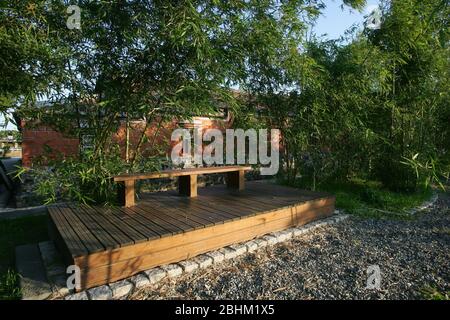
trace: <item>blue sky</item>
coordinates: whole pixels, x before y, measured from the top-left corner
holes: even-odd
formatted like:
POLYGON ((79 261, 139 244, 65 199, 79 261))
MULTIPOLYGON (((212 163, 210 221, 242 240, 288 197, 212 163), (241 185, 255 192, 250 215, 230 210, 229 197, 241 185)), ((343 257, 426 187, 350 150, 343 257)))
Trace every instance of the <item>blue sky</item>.
POLYGON ((338 39, 342 34, 355 23, 363 26, 364 16, 374 9, 375 6, 378 6, 379 2, 378 0, 368 0, 365 8, 361 13, 345 5, 343 11, 341 8, 342 0, 326 0, 326 7, 322 14, 318 19, 314 30, 317 35, 327 34, 326 38, 331 39, 338 39))
MULTIPOLYGON (((346 6, 345 5, 343 11, 341 7, 342 3, 342 0, 326 0, 326 7, 320 17, 318 19, 314 31, 318 36, 326 34, 325 38, 332 39, 336 39, 343 35, 347 29, 351 27, 354 24, 363 25, 364 18, 373 8, 379 4, 379 0, 368 0, 365 8, 361 13, 346 6)), ((16 127, 9 123, 8 128, 10 130, 16 130, 16 127)), ((0 114, 0 125, 3 121, 2 117, 0 114)))

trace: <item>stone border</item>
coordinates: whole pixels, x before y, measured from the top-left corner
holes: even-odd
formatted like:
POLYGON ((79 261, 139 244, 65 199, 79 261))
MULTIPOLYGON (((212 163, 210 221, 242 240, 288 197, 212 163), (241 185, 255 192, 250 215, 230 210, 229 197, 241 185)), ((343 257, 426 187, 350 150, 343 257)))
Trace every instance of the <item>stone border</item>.
MULTIPOLYGON (((29 207, 17 208, 12 208, 0 209, 0 220, 3 219, 16 219, 25 217, 36 216, 42 216, 48 214, 48 208, 56 204, 51 204, 49 205, 42 205, 29 207)), ((60 205, 71 204, 70 202, 58 202, 57 205, 60 205)))
POLYGON ((175 277, 214 265, 218 264, 226 260, 232 259, 245 254, 253 252, 264 247, 286 241, 314 230, 318 228, 327 226, 349 218, 348 214, 340 214, 340 210, 335 210, 335 214, 331 217, 320 220, 298 227, 294 227, 281 231, 270 233, 258 238, 245 242, 224 247, 218 250, 199 255, 193 258, 175 263, 153 268, 135 275, 129 278, 105 285, 100 286, 76 293, 67 294, 64 298, 66 300, 97 300, 126 299, 129 295, 138 290, 161 281, 163 279, 175 277))
POLYGON ((437 201, 439 198, 439 194, 436 192, 434 192, 430 200, 426 201, 419 206, 412 209, 408 211, 408 214, 413 215, 419 212, 427 209, 435 205, 437 201))
POLYGON ((23 208, 1 209, 0 212, 0 220, 3 219, 15 219, 24 217, 35 216, 39 216, 47 214, 47 206, 43 205, 42 206, 28 207, 23 208))

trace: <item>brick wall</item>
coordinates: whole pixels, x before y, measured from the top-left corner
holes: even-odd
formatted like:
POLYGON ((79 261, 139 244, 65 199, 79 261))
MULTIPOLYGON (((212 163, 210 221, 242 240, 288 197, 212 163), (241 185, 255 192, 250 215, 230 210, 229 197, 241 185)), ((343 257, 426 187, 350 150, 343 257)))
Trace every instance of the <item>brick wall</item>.
MULTIPOLYGON (((158 128, 158 121, 153 123, 146 129, 147 142, 142 144, 141 150, 143 155, 155 155, 153 145, 163 149, 169 157, 173 146, 176 143, 170 141, 173 130, 181 127, 192 128, 192 125, 185 125, 181 124, 175 120, 171 121, 172 122, 165 123, 158 128)), ((195 121, 205 130, 211 128, 217 128, 224 131, 230 125, 230 121, 218 120, 212 120, 205 118, 200 118, 195 121)), ((130 145, 136 146, 144 129, 145 124, 141 121, 135 121, 130 123, 130 130, 129 137, 130 145)), ((116 134, 113 135, 112 140, 120 146, 122 157, 125 157, 125 153, 126 129, 125 122, 123 122, 116 134)), ((130 146, 131 151, 135 149, 130 146)))
POLYGON ((79 140, 80 139, 66 136, 61 133, 56 131, 51 128, 43 126, 28 128, 23 121, 21 125, 22 129, 22 162, 23 166, 30 167, 35 160, 42 157, 54 158, 60 156, 77 156, 79 151, 79 140), (52 151, 49 155, 46 150, 50 149, 52 151))
MULTIPOLYGON (((59 156, 77 156, 79 153, 79 139, 67 136, 48 127, 42 126, 27 127, 25 122, 22 120, 22 162, 24 166, 30 167, 34 161, 44 156, 49 156, 51 159, 59 156), (53 151, 49 154, 45 153, 46 145, 53 151)), ((155 139, 155 144, 162 148, 170 157, 171 148, 173 144, 170 140, 173 129, 180 128, 180 124, 175 120, 168 123, 164 123, 158 131, 158 122, 156 122, 150 125, 146 131, 148 142, 144 143, 141 149, 144 155, 151 155, 155 154, 153 147, 153 139, 155 139)), ((142 121, 133 121, 130 125, 130 144, 135 146, 138 142, 145 125, 142 121)), ((199 122, 203 129, 212 128, 217 128, 224 130, 230 125, 230 121, 218 120, 210 120, 202 117, 199 122)), ((122 155, 125 159, 125 143, 126 129, 124 121, 116 133, 112 137, 112 141, 120 146, 122 155)))

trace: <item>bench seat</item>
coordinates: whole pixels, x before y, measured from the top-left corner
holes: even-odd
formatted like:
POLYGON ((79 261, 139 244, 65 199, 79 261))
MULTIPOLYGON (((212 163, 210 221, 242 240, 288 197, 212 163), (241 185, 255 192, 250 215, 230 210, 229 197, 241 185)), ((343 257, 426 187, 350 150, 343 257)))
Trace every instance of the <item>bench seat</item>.
POLYGON ((180 195, 191 197, 197 197, 197 176, 204 174, 226 173, 227 187, 239 190, 244 190, 245 181, 244 176, 245 171, 251 170, 251 166, 223 166, 219 167, 193 168, 184 169, 166 170, 157 172, 145 173, 128 173, 112 177, 114 181, 120 184, 118 191, 119 202, 126 207, 130 207, 135 205, 135 181, 147 179, 172 178, 178 177, 178 187, 180 195))

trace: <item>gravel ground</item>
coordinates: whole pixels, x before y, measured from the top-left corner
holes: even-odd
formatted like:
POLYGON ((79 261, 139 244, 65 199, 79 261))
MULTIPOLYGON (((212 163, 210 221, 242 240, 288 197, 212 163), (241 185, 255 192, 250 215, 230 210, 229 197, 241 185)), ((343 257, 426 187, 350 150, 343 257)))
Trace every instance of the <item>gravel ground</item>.
POLYGON ((429 211, 418 213, 415 219, 404 221, 361 219, 354 217, 333 225, 317 229, 308 234, 277 245, 265 248, 224 263, 170 280, 165 280, 134 295, 133 299, 423 299, 426 288, 432 288, 443 294, 450 291, 450 195, 441 195, 438 201, 429 211), (381 272, 381 289, 366 289, 367 277, 367 268, 372 265, 378 265, 381 272))

